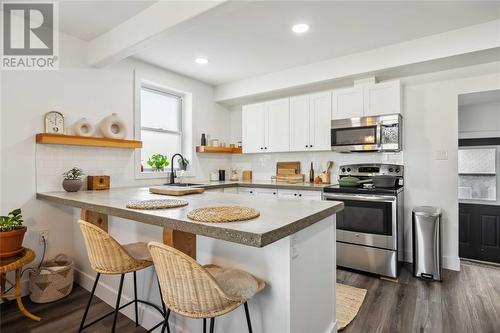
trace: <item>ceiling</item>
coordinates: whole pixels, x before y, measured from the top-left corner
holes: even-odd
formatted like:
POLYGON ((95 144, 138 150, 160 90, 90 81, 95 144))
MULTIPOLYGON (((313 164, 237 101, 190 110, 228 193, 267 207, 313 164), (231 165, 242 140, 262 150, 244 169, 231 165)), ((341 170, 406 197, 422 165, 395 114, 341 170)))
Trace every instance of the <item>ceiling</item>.
MULTIPOLYGON (((459 96, 458 102, 459 106, 467 106, 479 104, 496 103, 500 103, 500 90, 490 90, 492 91, 487 91, 472 93, 463 94, 459 96)), ((497 111, 500 112, 500 110, 497 111)))
MULTIPOLYGON (((191 20, 181 29, 154 42, 134 56, 139 59, 212 84, 220 84, 363 51, 485 22, 500 18, 500 2, 467 1, 351 1, 257 1, 251 2, 231 1, 191 20), (310 25, 309 33, 298 36, 290 31, 291 25, 302 21, 310 25), (199 56, 208 58, 209 64, 199 65, 192 61, 199 56)), ((90 36, 96 32, 87 32, 90 36)))
POLYGON ((153 4, 157 1, 105 1, 73 1, 66 1, 59 1, 59 30, 83 40, 89 41, 110 30, 153 4))

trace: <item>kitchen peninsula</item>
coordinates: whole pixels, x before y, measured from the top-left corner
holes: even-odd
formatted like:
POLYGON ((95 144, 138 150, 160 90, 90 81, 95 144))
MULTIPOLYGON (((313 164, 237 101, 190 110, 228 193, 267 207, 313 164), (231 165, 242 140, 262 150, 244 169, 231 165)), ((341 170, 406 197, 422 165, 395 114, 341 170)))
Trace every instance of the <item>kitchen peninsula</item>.
MULTIPOLYGON (((85 191, 73 193, 59 192, 37 193, 37 199, 82 209, 82 216, 90 219, 106 228, 107 215, 122 218, 116 224, 135 221, 165 228, 163 232, 158 228, 158 235, 162 235, 165 243, 172 245, 196 258, 201 263, 216 263, 246 270, 265 280, 267 284, 266 290, 250 301, 255 332, 336 332, 335 299, 335 214, 343 209, 343 203, 331 201, 300 201, 275 198, 258 198, 240 194, 209 192, 181 197, 190 204, 183 207, 160 210, 137 210, 125 208, 128 201, 175 197, 150 194, 148 188, 127 187, 101 191, 85 191), (203 223, 190 220, 186 214, 197 207, 239 205, 257 209, 260 213, 259 217, 252 220, 228 223, 203 223), (194 247, 186 246, 194 240, 194 247)), ((238 312, 221 317, 217 324, 223 332, 245 331, 246 323, 239 316, 244 314, 238 312)), ((179 321, 176 317, 175 326, 191 331, 196 330, 196 321, 179 321)), ((140 224, 137 229, 140 233, 140 224)))

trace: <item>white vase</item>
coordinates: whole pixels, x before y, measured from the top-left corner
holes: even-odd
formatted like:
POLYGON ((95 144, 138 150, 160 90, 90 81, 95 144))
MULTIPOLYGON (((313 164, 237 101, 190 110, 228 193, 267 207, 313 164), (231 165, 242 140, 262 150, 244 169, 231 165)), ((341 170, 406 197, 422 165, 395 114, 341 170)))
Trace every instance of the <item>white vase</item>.
POLYGON ((101 121, 100 125, 100 129, 103 136, 107 138, 116 139, 123 139, 126 137, 127 131, 125 123, 118 117, 116 113, 112 113, 112 115, 105 118, 101 121))
POLYGON ((73 125, 73 130, 75 134, 75 135, 80 136, 86 137, 90 137, 94 135, 95 129, 93 125, 85 118, 83 118, 79 120, 73 125))

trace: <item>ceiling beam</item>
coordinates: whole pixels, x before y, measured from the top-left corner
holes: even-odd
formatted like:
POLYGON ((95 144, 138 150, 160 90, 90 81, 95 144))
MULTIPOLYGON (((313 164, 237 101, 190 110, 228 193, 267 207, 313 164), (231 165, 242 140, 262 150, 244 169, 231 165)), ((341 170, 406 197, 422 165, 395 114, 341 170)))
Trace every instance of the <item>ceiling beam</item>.
POLYGON ((180 28, 181 24, 228 1, 226 0, 218 0, 214 1, 159 1, 131 18, 89 42, 88 55, 89 65, 97 67, 103 67, 133 55, 153 41, 180 28))
POLYGON ((468 65, 473 64, 475 59, 479 63, 489 62, 498 60, 500 44, 500 19, 484 23, 379 48, 288 69, 259 76, 218 85, 215 90, 215 101, 228 104, 234 104, 294 93, 339 82, 361 77, 365 75, 373 76, 383 72, 396 70, 401 71, 418 67, 420 71, 426 72, 424 67, 436 69, 436 65, 446 68, 447 62, 457 64, 464 63, 468 65))

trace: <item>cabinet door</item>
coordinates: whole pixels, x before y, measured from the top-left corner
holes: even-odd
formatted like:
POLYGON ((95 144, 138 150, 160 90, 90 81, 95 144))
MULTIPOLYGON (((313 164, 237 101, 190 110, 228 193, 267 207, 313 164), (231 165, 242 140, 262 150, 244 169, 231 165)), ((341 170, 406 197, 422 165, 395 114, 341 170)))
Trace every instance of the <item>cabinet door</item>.
POLYGON ((264 152, 265 142, 265 130, 266 110, 264 102, 259 104, 245 105, 242 109, 242 137, 243 153, 255 153, 264 152))
POLYGON ((363 116, 363 87, 354 87, 352 88, 342 89, 338 90, 334 90, 332 94, 332 119, 342 119, 355 117, 359 117, 363 116))
POLYGON ((280 152, 289 151, 290 130, 289 125, 289 98, 266 102, 266 141, 266 145, 264 146, 265 152, 280 152))
POLYGON ((299 195, 298 191, 294 190, 280 189, 278 191, 278 197, 281 198, 289 198, 298 200, 299 199, 299 195))
POLYGON ((308 94, 304 96, 299 96, 290 98, 290 151, 304 151, 309 149, 310 141, 310 99, 308 94))
POLYGON ((331 150, 331 116, 332 112, 331 103, 331 93, 329 92, 310 95, 310 109, 309 116, 310 132, 309 149, 317 151, 325 150, 327 151, 331 150))
POLYGON ((304 191, 299 191, 298 196, 299 194, 299 199, 308 200, 314 200, 318 201, 322 200, 322 193, 321 191, 303 190, 304 191))
POLYGON ((255 190, 254 188, 246 187, 238 187, 238 194, 242 194, 253 195, 255 194, 255 190))
POLYGON ((258 196, 265 196, 272 197, 277 196, 277 189, 269 188, 255 188, 255 194, 258 196))
POLYGON ((369 116, 401 113, 401 86, 400 81, 391 81, 370 85, 364 86, 364 115, 369 116))

